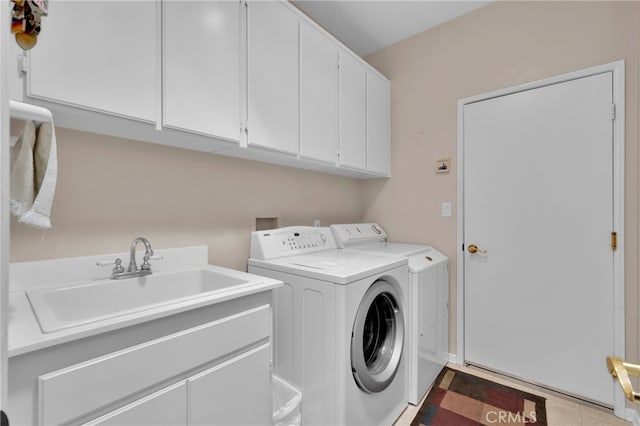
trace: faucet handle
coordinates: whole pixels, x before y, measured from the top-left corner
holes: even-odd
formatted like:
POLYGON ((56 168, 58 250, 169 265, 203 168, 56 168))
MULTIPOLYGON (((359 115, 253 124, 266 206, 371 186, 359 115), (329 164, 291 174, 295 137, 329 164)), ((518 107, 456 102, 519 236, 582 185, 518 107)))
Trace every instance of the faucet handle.
POLYGON ((163 259, 163 255, 154 255, 148 256, 150 255, 145 255, 143 258, 143 263, 141 266, 141 270, 150 270, 151 265, 150 264, 149 260, 156 260, 163 259))
POLYGON ((98 266, 104 266, 115 265, 112 271, 114 274, 119 273, 123 273, 124 271, 124 267, 122 266, 122 262, 120 258, 118 258, 112 261, 100 261, 96 262, 97 267, 98 266))

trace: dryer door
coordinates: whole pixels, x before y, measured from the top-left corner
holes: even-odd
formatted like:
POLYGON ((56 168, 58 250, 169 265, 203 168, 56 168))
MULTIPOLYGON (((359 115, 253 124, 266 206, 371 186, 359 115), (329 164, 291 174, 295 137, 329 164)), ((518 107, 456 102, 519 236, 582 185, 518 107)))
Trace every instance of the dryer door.
POLYGON ((372 284, 365 294, 358 309, 352 333, 351 348, 351 363, 354 379, 362 390, 369 393, 381 392, 391 384, 398 370, 402 354, 404 335, 404 323, 400 296, 397 290, 389 283, 383 280, 378 280, 372 284))

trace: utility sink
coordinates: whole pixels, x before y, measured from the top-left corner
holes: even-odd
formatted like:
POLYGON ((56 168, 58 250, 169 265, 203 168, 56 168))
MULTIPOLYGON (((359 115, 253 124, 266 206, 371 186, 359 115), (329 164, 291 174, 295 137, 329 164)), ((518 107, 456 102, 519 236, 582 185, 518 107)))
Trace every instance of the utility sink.
POLYGON ((95 322, 186 303, 195 302, 225 293, 232 292, 261 283, 261 281, 247 279, 243 273, 222 268, 205 267, 174 272, 156 272, 147 276, 116 280, 107 279, 95 281, 86 281, 65 286, 27 291, 27 296, 43 332, 48 333, 95 322))

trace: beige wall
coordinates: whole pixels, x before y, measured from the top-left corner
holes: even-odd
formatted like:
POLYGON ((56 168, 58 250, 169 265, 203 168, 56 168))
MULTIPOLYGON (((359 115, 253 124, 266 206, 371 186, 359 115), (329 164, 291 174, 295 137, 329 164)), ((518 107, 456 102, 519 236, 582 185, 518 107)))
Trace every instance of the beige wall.
POLYGON ((256 217, 278 217, 280 226, 299 224, 313 225, 313 219, 320 219, 323 225, 338 222, 358 221, 362 215, 361 181, 353 179, 248 161, 64 129, 57 129, 59 165, 58 184, 52 213, 53 229, 44 233, 13 221, 11 231, 11 261, 21 261, 126 251, 132 238, 139 235, 147 236, 154 248, 209 245, 209 263, 245 270, 249 251, 249 236, 256 217))
POLYGON ((457 99, 622 59, 626 60, 626 312, 627 358, 638 362, 638 246, 638 38, 640 6, 639 2, 505 2, 499 1, 371 55, 366 60, 392 80, 392 176, 391 180, 364 182, 365 221, 379 221, 393 240, 431 243, 451 256, 451 352, 456 352, 456 270, 457 128, 457 99), (440 157, 452 157, 452 172, 448 175, 435 175, 434 163, 440 157), (440 218, 440 203, 449 200, 454 206, 452 218, 440 218))

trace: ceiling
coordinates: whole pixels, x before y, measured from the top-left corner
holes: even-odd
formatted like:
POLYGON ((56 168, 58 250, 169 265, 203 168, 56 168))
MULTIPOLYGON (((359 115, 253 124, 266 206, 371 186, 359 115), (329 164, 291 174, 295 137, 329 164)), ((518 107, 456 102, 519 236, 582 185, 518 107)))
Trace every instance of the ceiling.
POLYGON ((291 2, 360 56, 367 55, 388 46, 480 7, 486 5, 490 1, 459 1, 455 0, 441 1, 424 0, 420 1, 390 0, 367 1, 345 0, 330 1, 326 0, 295 0, 291 2))

